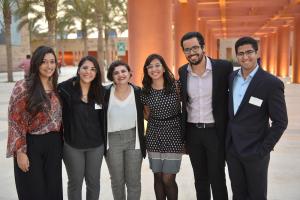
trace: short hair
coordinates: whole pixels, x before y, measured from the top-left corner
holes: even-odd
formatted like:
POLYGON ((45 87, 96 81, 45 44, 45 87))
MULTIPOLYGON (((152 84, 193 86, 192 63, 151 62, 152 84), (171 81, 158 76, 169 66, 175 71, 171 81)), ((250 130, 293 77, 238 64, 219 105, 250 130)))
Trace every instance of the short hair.
POLYGON ((108 80, 113 81, 113 73, 116 67, 121 66, 125 66, 128 71, 131 72, 131 70, 129 66, 126 62, 119 60, 112 62, 109 67, 108 69, 107 76, 108 80))
POLYGON ((205 44, 204 38, 201 33, 197 32, 189 32, 184 35, 183 36, 181 39, 181 45, 182 49, 184 49, 183 44, 184 41, 187 40, 191 39, 192 38, 196 38, 198 40, 200 47, 201 45, 202 50, 205 44))
POLYGON ((243 37, 237 40, 235 44, 235 51, 237 55, 238 51, 238 48, 241 46, 246 45, 248 44, 252 46, 255 51, 258 51, 258 44, 257 40, 254 39, 254 38, 247 36, 245 37, 243 37))

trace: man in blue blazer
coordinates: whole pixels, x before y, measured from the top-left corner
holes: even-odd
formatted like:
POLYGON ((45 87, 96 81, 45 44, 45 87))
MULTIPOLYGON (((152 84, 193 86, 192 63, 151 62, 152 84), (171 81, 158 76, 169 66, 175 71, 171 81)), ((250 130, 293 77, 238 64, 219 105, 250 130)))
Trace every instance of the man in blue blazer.
POLYGON ((235 47, 238 62, 242 68, 233 72, 230 77, 229 84, 229 121, 227 129, 226 144, 226 155, 229 173, 230 176, 234 200, 267 200, 267 181, 268 169, 270 158, 270 153, 287 127, 288 122, 286 106, 284 95, 284 85, 281 80, 265 71, 257 63, 258 55, 258 45, 256 40, 250 37, 243 37, 236 42, 235 47))

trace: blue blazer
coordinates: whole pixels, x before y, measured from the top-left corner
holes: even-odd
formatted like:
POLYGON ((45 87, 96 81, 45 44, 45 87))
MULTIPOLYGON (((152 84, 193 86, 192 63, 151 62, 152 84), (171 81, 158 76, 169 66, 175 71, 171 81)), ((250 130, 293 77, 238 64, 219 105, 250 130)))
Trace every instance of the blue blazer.
POLYGON ((278 141, 287 127, 288 121, 286 106, 284 95, 284 83, 276 77, 263 70, 262 68, 259 68, 250 83, 247 89, 243 99, 235 115, 233 109, 233 101, 232 86, 234 78, 239 70, 233 71, 229 79, 229 104, 228 108, 229 118, 229 122, 227 127, 226 148, 227 150, 231 150, 242 158, 249 159, 254 159, 261 158, 271 152, 278 141), (271 119, 271 125, 269 122, 271 119))

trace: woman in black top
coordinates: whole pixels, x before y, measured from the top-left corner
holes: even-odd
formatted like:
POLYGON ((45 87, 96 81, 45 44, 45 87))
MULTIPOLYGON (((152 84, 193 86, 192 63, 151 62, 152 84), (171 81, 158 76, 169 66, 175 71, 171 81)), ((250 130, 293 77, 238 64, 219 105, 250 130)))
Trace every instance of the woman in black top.
POLYGON ((86 199, 93 200, 98 200, 100 191, 100 171, 105 148, 105 119, 103 105, 103 88, 101 82, 101 75, 99 65, 96 59, 90 56, 83 57, 78 65, 77 76, 70 79, 59 84, 58 89, 63 105, 63 117, 64 139, 65 141, 63 153, 63 158, 68 176, 68 199, 77 200, 81 200, 81 195, 83 179, 84 177, 86 184, 86 199))

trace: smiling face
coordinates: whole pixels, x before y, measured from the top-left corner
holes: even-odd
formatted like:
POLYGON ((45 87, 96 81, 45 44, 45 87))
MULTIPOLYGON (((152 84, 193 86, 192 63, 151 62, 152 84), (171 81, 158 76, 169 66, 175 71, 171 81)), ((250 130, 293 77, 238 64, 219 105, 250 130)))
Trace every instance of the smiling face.
POLYGON ((244 44, 246 45, 239 46, 237 50, 237 60, 240 65, 241 65, 242 71, 248 74, 253 70, 254 70, 257 65, 258 54, 257 51, 255 51, 251 44, 244 44))
POLYGON ((83 83, 88 84, 90 83, 95 79, 97 71, 96 68, 92 62, 88 60, 86 60, 82 65, 79 70, 78 73, 78 74, 80 78, 80 82, 83 83))
POLYGON ((121 85, 125 84, 127 85, 131 76, 131 74, 129 70, 128 70, 126 66, 122 65, 118 65, 120 66, 115 67, 113 72, 112 75, 113 81, 115 85, 121 85))
POLYGON ((55 57, 52 53, 48 53, 44 56, 42 64, 39 67, 39 75, 41 79, 46 78, 48 79, 52 77, 54 73, 57 66, 56 64, 55 57))
POLYGON ((199 43, 199 42, 196 37, 193 37, 193 38, 183 41, 182 46, 183 44, 183 49, 185 56, 189 63, 193 65, 197 65, 200 64, 203 59, 204 55, 204 52, 199 43))
POLYGON ((146 68, 147 68, 147 72, 151 79, 154 80, 163 79, 163 74, 165 71, 165 70, 161 62, 157 59, 153 59, 150 63, 146 68))

